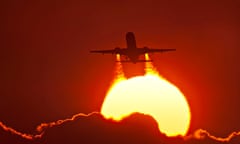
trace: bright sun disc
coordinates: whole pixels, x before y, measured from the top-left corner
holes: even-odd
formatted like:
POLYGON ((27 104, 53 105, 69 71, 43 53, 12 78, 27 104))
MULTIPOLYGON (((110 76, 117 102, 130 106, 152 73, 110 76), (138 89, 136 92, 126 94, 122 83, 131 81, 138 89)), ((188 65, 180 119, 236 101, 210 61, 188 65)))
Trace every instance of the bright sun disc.
POLYGON ((111 118, 117 121, 121 120, 125 117, 135 112, 138 112, 150 115, 157 121, 160 131, 164 133, 168 136, 185 135, 189 129, 190 121, 190 110, 187 102, 182 92, 175 86, 166 80, 159 76, 151 74, 146 74, 148 75, 134 77, 129 79, 118 81, 110 88, 104 101, 101 110, 101 112, 105 118, 111 118))

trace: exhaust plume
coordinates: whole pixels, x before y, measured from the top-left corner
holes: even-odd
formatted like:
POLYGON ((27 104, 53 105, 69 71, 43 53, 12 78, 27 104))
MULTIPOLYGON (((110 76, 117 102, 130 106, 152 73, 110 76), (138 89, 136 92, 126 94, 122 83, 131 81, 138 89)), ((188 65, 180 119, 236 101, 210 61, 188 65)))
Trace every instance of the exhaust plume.
POLYGON ((145 53, 145 60, 150 62, 145 62, 145 74, 148 75, 159 75, 156 69, 153 65, 153 63, 152 63, 150 58, 148 54, 149 53, 145 53))
POLYGON ((116 57, 116 62, 117 60, 115 67, 115 74, 114 83, 117 81, 125 80, 126 79, 124 74, 122 65, 121 61, 120 54, 117 54, 116 57))

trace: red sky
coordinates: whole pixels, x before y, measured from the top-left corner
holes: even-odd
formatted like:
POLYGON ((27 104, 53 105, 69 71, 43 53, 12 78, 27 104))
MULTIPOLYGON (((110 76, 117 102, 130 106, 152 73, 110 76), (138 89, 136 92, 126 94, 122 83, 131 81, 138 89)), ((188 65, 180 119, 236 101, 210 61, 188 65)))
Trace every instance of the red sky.
MULTIPOLYGON (((171 1, 165 2, 157 0, 139 1, 135 0, 109 1, 21 1, 9 0, 4 2, 0 2, 0 12, 1 18, 0 31, 0 63, 1 67, 0 78, 0 120, 14 128, 28 132, 33 131, 38 124, 45 121, 54 121, 81 112, 99 111, 106 92, 114 76, 114 56, 98 55, 90 54, 88 50, 97 49, 111 49, 117 46, 125 47, 125 33, 131 31, 135 33, 138 47, 145 46, 157 48, 177 48, 176 53, 156 54, 152 56, 154 63, 161 75, 177 85, 185 94, 191 107, 192 115, 191 132, 199 128, 207 129, 211 133, 221 136, 225 136, 231 132, 240 129, 239 103, 240 99, 240 76, 239 51, 240 43, 239 39, 240 35, 239 1, 209 1, 205 0, 199 1, 171 1)), ((131 76, 143 73, 142 64, 124 64, 126 76, 131 76)))

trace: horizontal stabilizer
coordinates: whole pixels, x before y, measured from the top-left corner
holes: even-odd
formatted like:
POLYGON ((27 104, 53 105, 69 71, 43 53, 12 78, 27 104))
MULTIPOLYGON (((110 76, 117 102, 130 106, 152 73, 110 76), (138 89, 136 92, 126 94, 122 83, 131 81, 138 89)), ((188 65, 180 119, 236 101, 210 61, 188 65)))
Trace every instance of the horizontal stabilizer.
POLYGON ((154 62, 151 60, 140 60, 134 61, 126 60, 123 60, 119 61, 115 61, 118 62, 128 63, 128 62, 132 63, 145 62, 154 62))

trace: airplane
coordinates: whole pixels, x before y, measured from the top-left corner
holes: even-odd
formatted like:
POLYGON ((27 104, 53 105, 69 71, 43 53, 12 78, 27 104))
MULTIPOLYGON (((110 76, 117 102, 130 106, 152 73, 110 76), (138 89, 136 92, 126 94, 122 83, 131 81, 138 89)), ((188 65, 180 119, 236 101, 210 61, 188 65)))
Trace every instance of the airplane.
POLYGON ((89 52, 93 53, 110 54, 119 54, 125 56, 126 56, 127 59, 126 60, 116 61, 119 62, 131 62, 135 64, 135 63, 140 62, 151 62, 151 60, 140 60, 139 57, 141 55, 145 55, 143 54, 148 53, 163 52, 174 51, 177 49, 151 49, 147 47, 138 48, 136 45, 136 42, 135 37, 133 32, 127 32, 126 37, 127 48, 123 48, 117 47, 115 49, 105 50, 92 50, 89 52))

